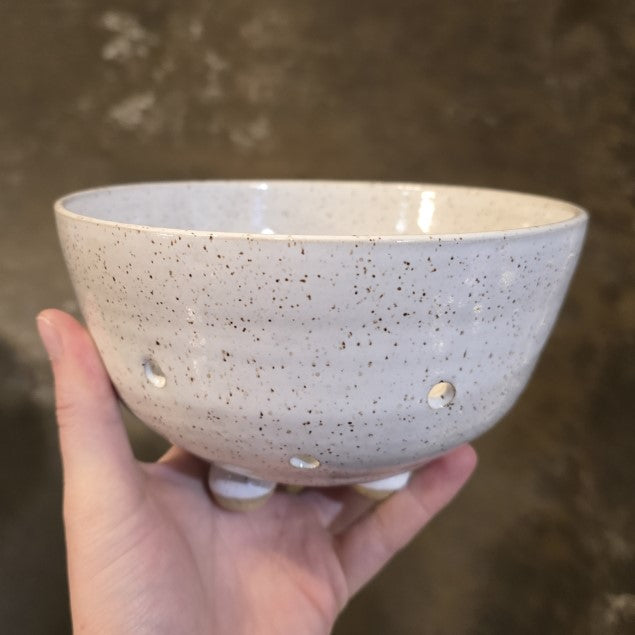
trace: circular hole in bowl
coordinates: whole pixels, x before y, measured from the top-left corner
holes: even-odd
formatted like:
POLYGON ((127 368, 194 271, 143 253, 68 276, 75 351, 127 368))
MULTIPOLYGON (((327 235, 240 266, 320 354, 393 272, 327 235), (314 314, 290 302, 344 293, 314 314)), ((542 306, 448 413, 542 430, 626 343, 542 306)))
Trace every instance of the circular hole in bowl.
POLYGON ((166 378, 158 364, 153 359, 149 358, 143 361, 143 367, 146 378, 148 382, 157 388, 163 388, 166 384, 166 378))
POLYGON ((293 456, 289 461, 292 466, 296 468, 303 469, 314 469, 320 466, 320 461, 314 457, 309 455, 300 455, 298 456, 293 456))
POLYGON ((428 393, 427 401, 429 406, 434 409, 439 409, 447 406, 451 404, 456 394, 456 391, 454 385, 446 381, 440 381, 432 387, 428 393))

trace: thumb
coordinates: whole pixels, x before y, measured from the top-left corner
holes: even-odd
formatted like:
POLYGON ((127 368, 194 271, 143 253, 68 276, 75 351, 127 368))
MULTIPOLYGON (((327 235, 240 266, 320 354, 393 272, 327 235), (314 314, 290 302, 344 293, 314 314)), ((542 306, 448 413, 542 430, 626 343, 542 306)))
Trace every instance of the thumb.
POLYGON ((37 316, 37 327, 52 364, 55 383, 56 408, 65 484, 65 506, 71 498, 73 505, 89 504, 94 498, 103 496, 105 492, 118 496, 121 503, 138 497, 141 492, 141 471, 134 458, 123 423, 116 395, 92 338, 79 322, 69 315, 50 308, 37 316))

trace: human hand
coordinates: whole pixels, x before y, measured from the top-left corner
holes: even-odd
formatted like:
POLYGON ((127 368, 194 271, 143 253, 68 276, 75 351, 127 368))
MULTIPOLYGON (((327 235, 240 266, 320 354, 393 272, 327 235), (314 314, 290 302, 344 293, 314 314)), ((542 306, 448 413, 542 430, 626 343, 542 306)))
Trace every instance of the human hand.
POLYGON ((388 562, 456 494, 475 468, 476 456, 471 446, 463 446, 417 471, 406 488, 375 507, 348 488, 309 489, 297 496, 277 491, 263 508, 247 513, 228 512, 215 506, 206 485, 207 464, 174 446, 155 464, 140 463, 134 458, 120 414, 118 400, 90 335, 73 317, 53 309, 38 315, 38 326, 53 366, 64 479, 64 515, 72 618, 75 634, 155 634, 328 633, 346 602, 388 562))

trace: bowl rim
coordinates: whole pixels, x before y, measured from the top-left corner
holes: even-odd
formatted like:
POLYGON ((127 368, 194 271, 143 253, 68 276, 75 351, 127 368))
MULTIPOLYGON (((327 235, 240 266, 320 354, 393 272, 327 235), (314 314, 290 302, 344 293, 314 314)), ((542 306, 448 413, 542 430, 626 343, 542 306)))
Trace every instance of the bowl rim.
POLYGON ((271 241, 293 241, 305 243, 393 243, 441 242, 465 242, 496 238, 519 237, 570 229, 579 225, 586 226, 590 215, 585 208, 561 198, 491 187, 407 181, 327 179, 268 179, 198 179, 174 180, 138 181, 93 187, 70 192, 58 198, 53 205, 55 216, 96 225, 169 236, 182 236, 232 240, 271 241), (404 234, 343 234, 339 235, 317 234, 290 234, 286 233, 264 234, 253 232, 229 232, 209 230, 192 230, 121 222, 101 219, 71 211, 65 204, 73 198, 99 193, 103 191, 152 186, 185 186, 203 184, 259 186, 273 184, 279 185, 314 184, 360 186, 385 186, 434 190, 474 191, 501 196, 509 195, 523 197, 568 208, 573 216, 562 220, 519 228, 452 233, 404 234))

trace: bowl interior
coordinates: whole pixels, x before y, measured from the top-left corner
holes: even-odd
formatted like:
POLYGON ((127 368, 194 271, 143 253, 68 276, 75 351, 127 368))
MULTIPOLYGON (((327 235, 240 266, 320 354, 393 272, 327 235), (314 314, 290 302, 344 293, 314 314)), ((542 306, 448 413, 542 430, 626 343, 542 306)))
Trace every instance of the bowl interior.
POLYGON ((69 195, 58 203, 58 211, 88 217, 95 220, 161 228, 230 233, 341 236, 385 236, 476 233, 520 229, 554 224, 569 220, 583 213, 580 209, 566 202, 538 196, 493 190, 419 184, 309 181, 201 181, 195 182, 152 183, 107 187, 69 195))

